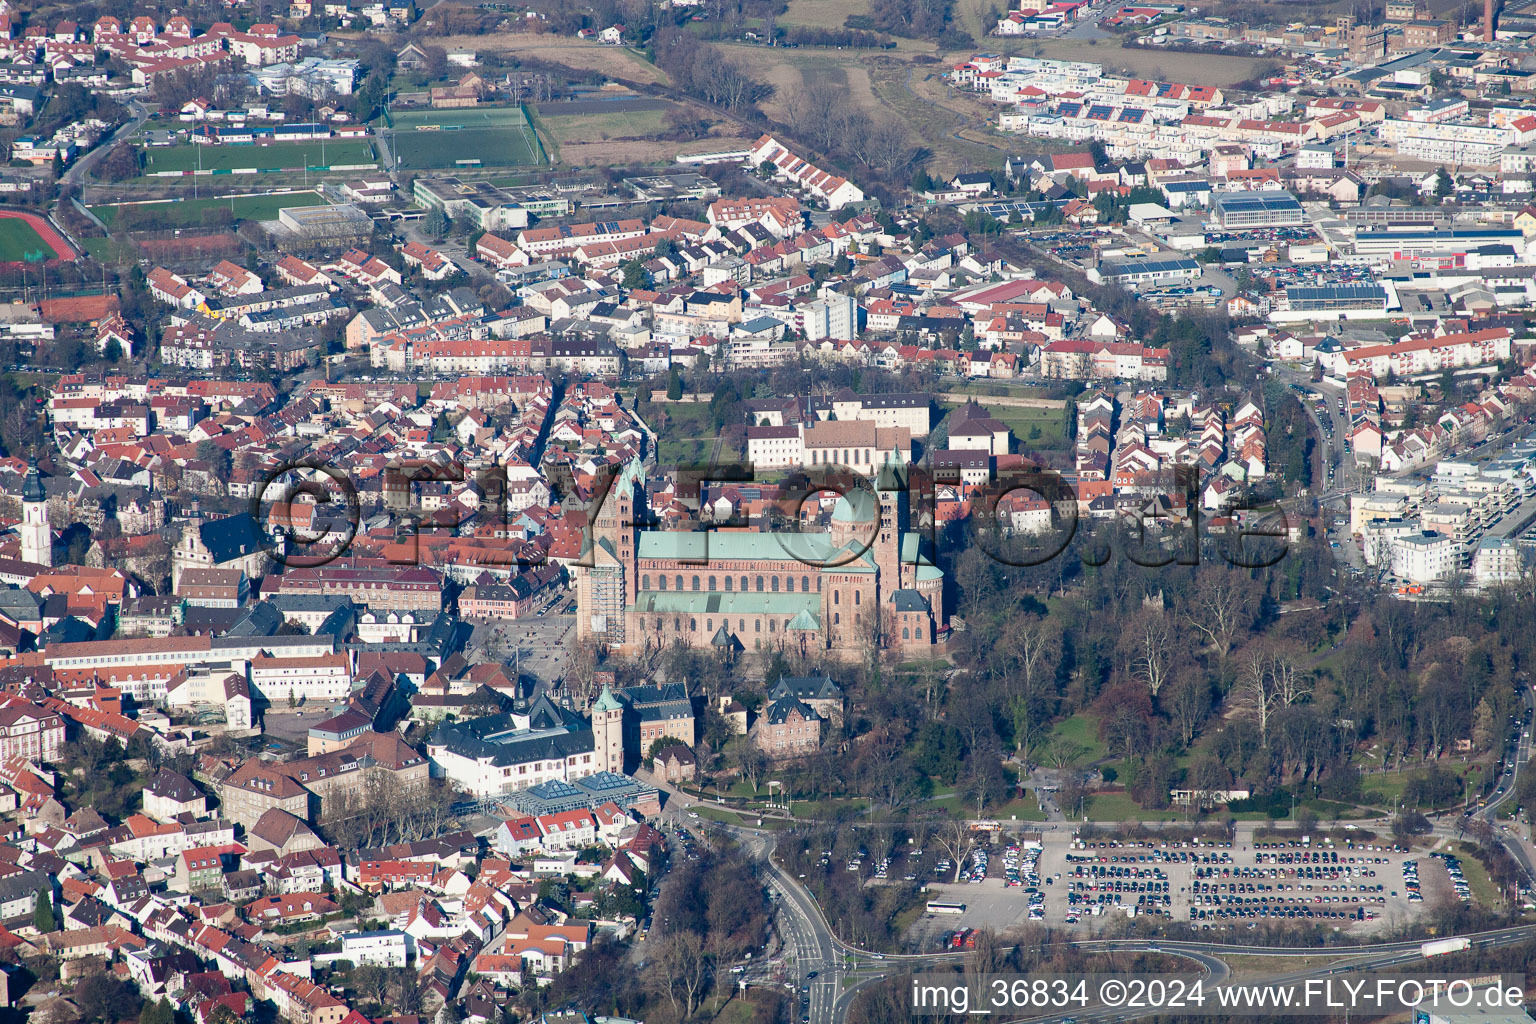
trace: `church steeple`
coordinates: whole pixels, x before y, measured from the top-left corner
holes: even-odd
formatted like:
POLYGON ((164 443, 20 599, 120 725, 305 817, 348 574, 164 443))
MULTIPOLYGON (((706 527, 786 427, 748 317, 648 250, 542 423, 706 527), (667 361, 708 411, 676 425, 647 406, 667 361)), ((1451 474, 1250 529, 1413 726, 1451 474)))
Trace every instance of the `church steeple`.
POLYGON ((20 557, 22 561, 48 566, 52 565, 52 537, 47 506, 47 498, 34 457, 29 463, 22 490, 22 523, 20 529, 20 557))

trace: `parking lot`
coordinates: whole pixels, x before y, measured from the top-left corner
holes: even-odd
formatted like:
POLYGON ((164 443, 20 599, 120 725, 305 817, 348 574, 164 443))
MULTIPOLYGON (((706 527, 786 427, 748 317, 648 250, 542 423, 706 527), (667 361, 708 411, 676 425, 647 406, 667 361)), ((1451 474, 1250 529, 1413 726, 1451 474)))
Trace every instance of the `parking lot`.
POLYGON ((1406 924, 1429 907, 1471 897, 1455 858, 1396 849, 1389 841, 1324 837, 1257 839, 1250 828, 1230 842, 1179 838, 1138 840, 1076 839, 1072 833, 1043 833, 1039 839, 978 849, 963 866, 962 881, 951 884, 952 870, 928 882, 927 899, 965 905, 961 913, 925 914, 908 936, 922 948, 933 949, 945 933, 986 926, 1000 932, 1032 922, 1085 931, 1098 931, 1113 913, 1186 923, 1199 930, 1243 931, 1275 925, 1304 924, 1329 927, 1355 934, 1370 934, 1406 924))

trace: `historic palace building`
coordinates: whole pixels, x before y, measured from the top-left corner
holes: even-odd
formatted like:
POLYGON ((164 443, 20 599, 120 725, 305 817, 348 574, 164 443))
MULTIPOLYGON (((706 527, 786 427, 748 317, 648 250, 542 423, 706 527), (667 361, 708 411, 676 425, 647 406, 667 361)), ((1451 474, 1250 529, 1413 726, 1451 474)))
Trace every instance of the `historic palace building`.
POLYGON ((750 651, 787 647, 860 656, 874 644, 893 649, 920 649, 935 644, 947 627, 943 599, 943 575, 922 550, 918 534, 906 531, 906 491, 892 470, 884 470, 875 501, 865 490, 837 499, 829 528, 821 532, 788 533, 744 530, 666 531, 635 528, 637 506, 644 501, 637 467, 632 466, 619 476, 592 524, 589 565, 577 567, 578 633, 629 653, 641 653, 682 642, 691 646, 750 651))

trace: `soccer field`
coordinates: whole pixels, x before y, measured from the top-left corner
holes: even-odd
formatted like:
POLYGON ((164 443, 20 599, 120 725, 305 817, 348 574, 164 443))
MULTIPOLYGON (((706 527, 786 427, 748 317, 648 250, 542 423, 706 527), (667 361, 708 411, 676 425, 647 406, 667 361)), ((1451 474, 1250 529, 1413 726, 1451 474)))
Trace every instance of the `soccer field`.
POLYGON ((23 218, 6 218, 0 220, 0 262, 37 262, 55 257, 53 250, 23 218))
POLYGON ((89 209, 109 227, 116 227, 122 210, 130 211, 131 226, 136 228, 195 227, 202 223, 203 213, 213 209, 228 209, 234 220, 270 220, 276 218, 280 209, 287 207, 303 207, 326 204, 326 200, 312 190, 277 194, 203 198, 120 206, 110 204, 93 206, 89 209))
POLYGON ((412 111, 392 114, 393 129, 388 138, 400 168, 410 170, 484 166, 493 167, 537 165, 546 162, 542 146, 522 109, 518 107, 475 108, 448 110, 412 111))
POLYGON ((377 162, 370 142, 363 140, 338 140, 273 143, 269 145, 223 145, 217 146, 185 144, 162 148, 150 147, 145 150, 145 172, 204 170, 227 170, 253 168, 263 171, 278 171, 308 167, 368 164, 377 162))

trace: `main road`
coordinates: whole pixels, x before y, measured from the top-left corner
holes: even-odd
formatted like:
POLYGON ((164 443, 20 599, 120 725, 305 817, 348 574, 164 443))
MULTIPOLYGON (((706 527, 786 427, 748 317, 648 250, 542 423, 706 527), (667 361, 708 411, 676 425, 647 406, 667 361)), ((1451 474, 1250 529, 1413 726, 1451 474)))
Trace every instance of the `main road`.
MULTIPOLYGON (((842 1024, 850 1006, 863 990, 892 975, 925 969, 951 968, 964 963, 967 953, 886 954, 859 948, 837 937, 812 894, 771 858, 776 836, 771 831, 714 823, 710 827, 732 837, 764 868, 770 891, 776 895, 779 932, 794 961, 793 986, 807 990, 801 1006, 801 1024, 842 1024)), ((1265 984, 1284 984, 1349 972, 1392 967, 1422 959, 1421 942, 1416 940, 1357 945, 1350 947, 1256 947, 1247 943, 1146 939, 1062 940, 1059 944, 1093 952, 1153 952, 1185 958, 1200 968, 1208 988, 1226 983, 1229 971, 1223 956, 1262 956, 1280 959, 1329 957, 1328 963, 1263 979, 1265 984)), ((1150 1014, 1119 1008, 1102 1008, 1065 1015, 1027 1018, 1037 1024, 1087 1023, 1114 1024, 1150 1014)), ((1536 939, 1536 925, 1522 925, 1466 935, 1476 948, 1494 948, 1536 939)), ((1506 842, 1524 866, 1527 862, 1518 842, 1506 842)))

